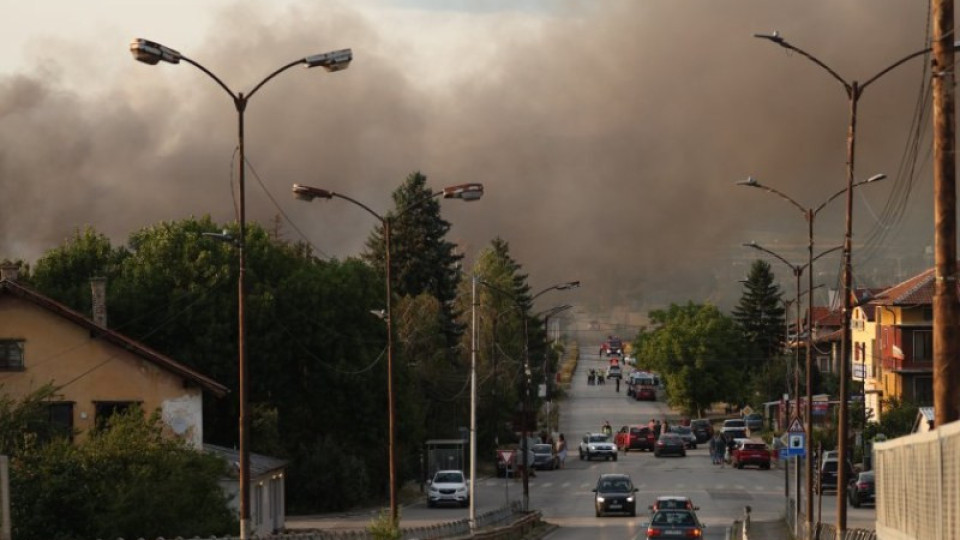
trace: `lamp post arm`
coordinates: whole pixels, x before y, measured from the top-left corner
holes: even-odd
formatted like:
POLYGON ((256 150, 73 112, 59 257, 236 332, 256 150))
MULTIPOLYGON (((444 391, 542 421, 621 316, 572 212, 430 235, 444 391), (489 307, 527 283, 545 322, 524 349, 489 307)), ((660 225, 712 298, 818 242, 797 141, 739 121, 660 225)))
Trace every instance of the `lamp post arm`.
POLYGON ((826 250, 813 257, 812 259, 803 265, 799 266, 801 273, 805 270, 814 262, 824 256, 839 250, 843 249, 844 245, 839 245, 826 250))
POLYGON ((185 56, 181 55, 180 59, 192 65, 207 75, 217 83, 234 101, 237 105, 239 111, 241 106, 237 103, 238 97, 218 76, 201 64, 185 56))
POLYGON ((744 247, 750 247, 768 254, 778 259, 793 270, 796 276, 802 272, 806 265, 802 266, 794 265, 778 254, 755 243, 752 242, 743 244, 744 247))
MULTIPOLYGON (((828 204, 843 194, 847 192, 849 188, 843 188, 835 193, 821 204, 811 211, 812 215, 815 216, 828 204)), ((868 179, 853 183, 851 187, 855 188, 861 185, 872 183, 886 178, 886 176, 882 174, 878 174, 868 179)))
POLYGON ((853 97, 853 84, 849 83, 830 67, 811 54, 791 44, 775 33, 774 35, 754 34, 755 38, 766 39, 784 48, 795 52, 803 56, 814 63, 819 66, 827 72, 835 79, 842 84, 849 96, 853 97))
POLYGON ((908 55, 895 62, 875 75, 859 85, 859 93, 862 93, 866 87, 890 71, 904 63, 918 56, 922 56, 933 50, 929 47, 908 55))
POLYGON ((276 70, 261 81, 250 91, 247 94, 247 99, 253 96, 262 86, 281 73, 294 66, 302 64, 306 61, 302 57, 285 65, 276 70))
POLYGON ((363 209, 383 224, 386 222, 386 218, 375 211, 367 205, 349 196, 334 192, 329 192, 331 197, 336 197, 347 201, 363 209))
POLYGON ((778 196, 794 206, 805 216, 808 214, 808 209, 786 194, 772 187, 759 183, 751 177, 751 178, 744 182, 740 182, 737 184, 750 187, 758 188, 778 196))

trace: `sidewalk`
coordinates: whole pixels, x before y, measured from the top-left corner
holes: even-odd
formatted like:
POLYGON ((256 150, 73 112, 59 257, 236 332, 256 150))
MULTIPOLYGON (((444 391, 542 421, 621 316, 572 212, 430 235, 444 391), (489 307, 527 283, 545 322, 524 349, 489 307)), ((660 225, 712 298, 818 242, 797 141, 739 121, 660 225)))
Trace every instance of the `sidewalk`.
POLYGON ((750 539, 753 540, 791 540, 792 536, 783 518, 775 521, 751 521, 746 535, 744 535, 744 540, 750 539))

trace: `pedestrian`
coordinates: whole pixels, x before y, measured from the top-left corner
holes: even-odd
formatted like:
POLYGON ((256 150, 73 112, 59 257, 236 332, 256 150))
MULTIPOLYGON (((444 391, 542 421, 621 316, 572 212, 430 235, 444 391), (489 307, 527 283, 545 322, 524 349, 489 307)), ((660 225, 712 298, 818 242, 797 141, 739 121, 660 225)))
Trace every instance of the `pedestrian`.
POLYGON ((564 468, 565 462, 567 455, 567 448, 564 436, 561 432, 558 437, 557 446, 557 450, 559 461, 560 468, 564 468))
POLYGON ((660 421, 656 419, 654 426, 654 430, 655 438, 658 440, 662 431, 662 427, 660 421))
POLYGON ((721 434, 720 433, 716 433, 710 443, 710 447, 712 462, 715 465, 721 464, 723 455, 726 447, 721 434))

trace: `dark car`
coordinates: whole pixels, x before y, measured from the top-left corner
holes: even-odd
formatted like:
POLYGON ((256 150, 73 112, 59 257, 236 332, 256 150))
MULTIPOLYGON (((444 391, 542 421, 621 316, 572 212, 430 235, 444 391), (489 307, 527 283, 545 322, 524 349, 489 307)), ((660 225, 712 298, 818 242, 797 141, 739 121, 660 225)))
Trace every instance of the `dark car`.
POLYGON ((713 427, 709 420, 705 419, 695 419, 691 421, 690 426, 696 436, 698 444, 709 441, 713 436, 713 427))
MULTIPOLYGON (((817 489, 819 494, 828 491, 837 491, 838 475, 839 471, 838 467, 839 461, 837 458, 825 458, 821 464, 817 489)), ((847 478, 853 478, 854 474, 852 464, 847 460, 845 460, 847 478)))
POLYGON ((531 447, 533 455, 533 468, 538 469, 544 469, 553 470, 557 468, 559 464, 559 459, 552 444, 535 444, 531 447))
POLYGON ((615 437, 615 442, 620 451, 626 452, 633 450, 645 450, 654 451, 656 440, 653 432, 649 427, 643 426, 623 426, 618 432, 615 437))
POLYGON ((645 538, 650 539, 675 538, 702 538, 705 525, 701 523, 693 510, 683 509, 658 510, 652 517, 647 527, 645 538))
POLYGON ((757 432, 762 431, 764 423, 763 415, 759 413, 752 413, 744 416, 743 419, 748 430, 752 432, 757 432))
POLYGON ((873 471, 866 471, 858 474, 856 478, 852 479, 848 485, 847 492, 849 502, 853 507, 858 508, 865 504, 875 504, 875 480, 873 471))
POLYGON ((687 426, 672 426, 668 429, 670 433, 674 433, 680 436, 684 440, 685 444, 688 449, 697 449, 697 439, 691 428, 687 426))
POLYGON ((682 457, 686 457, 686 443, 680 436, 674 433, 667 432, 662 434, 658 440, 654 451, 655 457, 660 457, 666 455, 677 455, 682 457))
POLYGON ((688 497, 682 496, 659 496, 653 504, 649 506, 650 510, 654 513, 661 510, 676 509, 683 509, 696 511, 700 508, 693 505, 692 501, 688 497))
POLYGON ((595 511, 597 518, 610 513, 623 513, 632 516, 636 516, 636 505, 635 494, 638 490, 633 484, 630 476, 626 474, 602 474, 599 478, 596 487, 592 490, 595 494, 595 511))

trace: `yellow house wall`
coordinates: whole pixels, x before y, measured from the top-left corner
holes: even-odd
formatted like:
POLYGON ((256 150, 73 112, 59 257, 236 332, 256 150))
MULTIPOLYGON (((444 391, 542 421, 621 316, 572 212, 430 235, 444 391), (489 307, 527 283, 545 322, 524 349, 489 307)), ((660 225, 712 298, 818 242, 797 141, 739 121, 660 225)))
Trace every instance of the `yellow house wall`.
POLYGON ((61 385, 56 400, 74 403, 73 421, 80 437, 95 425, 95 401, 139 402, 148 414, 160 408, 167 430, 185 438, 198 449, 202 444, 202 390, 194 385, 185 385, 184 379, 126 350, 92 337, 87 330, 30 302, 8 294, 0 295, 0 339, 24 339, 24 370, 0 372, 0 391, 15 397, 22 397, 49 382, 61 385))
MULTIPOLYGON (((876 337, 877 326, 876 321, 868 321, 865 309, 874 309, 873 306, 855 308, 851 317, 856 323, 851 330, 851 341, 855 344, 862 347, 864 354, 862 360, 865 370, 865 390, 882 390, 882 381, 878 378, 880 373, 880 363, 874 353, 874 341, 876 337)), ((877 413, 880 409, 879 404, 880 396, 874 393, 867 393, 865 398, 867 409, 872 409, 872 413, 868 420, 873 421, 878 421, 877 413)))

